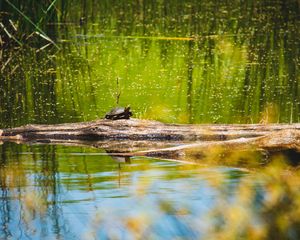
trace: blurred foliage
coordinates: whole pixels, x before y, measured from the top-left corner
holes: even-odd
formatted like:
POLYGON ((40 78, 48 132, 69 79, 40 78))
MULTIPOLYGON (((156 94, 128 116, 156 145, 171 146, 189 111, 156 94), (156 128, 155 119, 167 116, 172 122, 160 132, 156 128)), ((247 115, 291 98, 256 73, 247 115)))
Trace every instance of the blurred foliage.
MULTIPOLYGON (((293 239, 299 239, 300 235, 300 175, 299 168, 291 168, 287 163, 283 156, 276 156, 270 164, 259 170, 246 175, 239 181, 234 191, 228 191, 228 186, 223 183, 227 181, 227 175, 219 174, 208 180, 208 183, 217 191, 216 204, 208 212, 206 216, 196 216, 192 214, 192 218, 187 221, 187 217, 191 215, 191 209, 185 208, 184 205, 177 207, 172 204, 172 201, 165 199, 163 195, 157 197, 157 203, 159 206, 159 213, 153 218, 149 217, 150 213, 146 210, 133 217, 129 217, 125 216, 121 218, 117 217, 112 209, 106 211, 114 214, 108 217, 101 209, 96 216, 107 216, 99 218, 92 231, 97 237, 97 232, 105 231, 108 238, 120 237, 118 230, 112 231, 116 224, 131 237, 141 239, 146 237, 152 239, 164 238, 189 239, 293 239), (156 224, 166 215, 174 219, 163 225, 165 229, 160 232, 155 228, 156 224), (105 230, 98 227, 108 223, 105 230)), ((139 193, 140 201, 147 201, 147 190, 142 197, 139 193)), ((156 206, 152 206, 152 208, 157 210, 156 206)), ((138 184, 144 185, 144 181, 138 184)))
POLYGON ((215 218, 217 225, 212 225, 207 235, 208 238, 217 239, 298 239, 300 236, 300 219, 299 215, 300 205, 299 196, 300 198, 299 169, 292 169, 288 166, 278 157, 269 165, 261 171, 245 178, 241 181, 237 190, 234 194, 234 201, 230 201, 228 197, 220 195, 218 199, 219 203, 218 207, 212 211, 211 217, 215 218))

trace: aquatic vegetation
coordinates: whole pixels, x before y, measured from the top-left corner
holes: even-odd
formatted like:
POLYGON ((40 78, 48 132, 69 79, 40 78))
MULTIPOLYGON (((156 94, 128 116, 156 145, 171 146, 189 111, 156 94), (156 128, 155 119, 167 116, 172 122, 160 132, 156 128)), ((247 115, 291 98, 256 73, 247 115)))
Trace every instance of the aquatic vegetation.
POLYGON ((49 37, 48 34, 52 31, 51 27, 44 27, 51 21, 57 21, 57 12, 55 9, 55 5, 57 0, 51 2, 43 1, 29 1, 25 2, 19 1, 4 0, 0 5, 1 14, 0 15, 1 26, 0 31, 2 37, 1 38, 0 46, 8 49, 12 47, 16 44, 21 47, 25 44, 33 47, 36 46, 41 50, 47 48, 50 44, 58 48, 59 48, 53 38, 54 36, 49 37), (47 43, 43 43, 44 40, 47 43))
MULTIPOLYGON (((274 4, 250 1, 246 5, 234 0, 229 4, 212 1, 201 2, 192 0, 165 2, 140 1, 128 4, 127 0, 98 2, 80 1, 72 4, 68 1, 33 2, 25 6, 23 2, 14 3, 23 14, 29 17, 28 9, 34 7, 36 13, 30 16, 32 22, 47 34, 60 47, 60 52, 49 46, 49 41, 39 37, 17 51, 6 51, 2 53, 1 70, 1 89, 11 97, 1 99, 2 127, 14 126, 30 122, 54 122, 86 121, 101 117, 111 108, 116 105, 116 79, 119 79, 118 94, 122 92, 118 99, 119 105, 126 106, 130 104, 135 113, 135 117, 155 119, 166 122, 197 123, 224 123, 299 122, 299 75, 297 66, 299 34, 297 34, 299 24, 297 0, 278 1, 274 4), (212 9, 221 9, 218 13, 212 9), (21 120, 18 115, 24 116, 21 120)), ((10 26, 9 19, 24 32, 32 33, 36 29, 16 11, 10 8, 5 1, 0 7, 2 12, 10 13, 0 16, 5 27, 10 26)))
MULTIPOLYGON (((77 0, 25 0, 2 0, 0 4, 0 128, 14 127, 30 123, 56 123, 85 121, 102 118, 108 110, 118 105, 131 106, 135 117, 178 123, 299 123, 300 112, 299 45, 299 0, 260 1, 252 0, 208 1, 190 0, 155 1, 103 0, 99 1, 77 0)), ((73 239, 83 238, 146 239, 300 239, 300 177, 297 153, 291 161, 289 152, 268 153, 254 151, 250 148, 240 150, 221 148, 207 148, 201 156, 191 148, 185 158, 189 163, 142 158, 135 158, 125 161, 105 155, 105 150, 55 146, 29 146, 4 143, 0 148, 0 239, 34 237, 38 238, 73 239)))

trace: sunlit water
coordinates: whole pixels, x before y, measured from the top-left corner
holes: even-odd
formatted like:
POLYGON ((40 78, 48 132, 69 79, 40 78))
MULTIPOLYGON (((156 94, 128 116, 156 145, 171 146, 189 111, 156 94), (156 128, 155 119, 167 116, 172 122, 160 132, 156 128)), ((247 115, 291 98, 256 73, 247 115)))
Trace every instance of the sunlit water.
MULTIPOLYGON (((43 1, 26 2, 20 9, 42 28, 57 45, 50 44, 46 39, 30 33, 38 31, 18 13, 7 15, 22 28, 14 36, 25 44, 21 47, 14 41, 0 49, 0 128, 13 127, 31 123, 57 123, 87 121, 101 118, 115 105, 130 105, 135 118, 158 120, 164 122, 187 123, 240 123, 299 122, 300 113, 299 68, 299 1, 294 0, 264 1, 129 1, 125 0, 97 1, 71 1, 61 5, 54 1, 56 7, 42 6, 43 1), (46 8, 51 18, 44 18, 46 8)), ((118 162, 109 156, 102 156, 105 151, 85 148, 54 146, 26 146, 5 143, 1 146, 0 169, 1 174, 0 239, 45 239, 140 238, 165 239, 201 237, 212 224, 206 219, 218 200, 228 197, 230 207, 237 196, 230 196, 237 190, 239 181, 255 172, 223 166, 222 162, 212 166, 194 165, 165 160, 138 158, 133 158, 128 162, 118 162), (134 232, 144 232, 142 236, 135 236, 134 232), (219 181, 219 174, 226 176, 219 181)), ((5 0, 0 6, 0 19, 8 31, 12 27, 3 13, 12 11, 5 0)), ((1 39, 5 42, 7 38, 1 27, 1 39)), ((290 231, 291 239, 297 239, 297 235, 290 231)), ((272 228, 275 237, 280 236, 272 228)))
MULTIPOLYGON (((24 47, 1 49, 0 114, 0 127, 9 127, 29 123, 48 123, 85 121, 103 117, 108 110, 117 105, 130 105, 136 118, 154 119, 166 122, 189 123, 242 123, 273 122, 299 122, 300 97, 299 92, 299 2, 295 0, 268 2, 250 1, 246 4, 239 1, 198 1, 190 0, 170 2, 162 1, 142 1, 132 2, 123 0, 119 1, 80 2, 61 5, 61 11, 51 13, 55 19, 45 25, 45 32, 55 41, 57 48, 43 38, 34 35, 24 47)), ((46 8, 37 6, 36 11, 46 8)))
POLYGON ((204 221, 215 204, 218 190, 209 183, 218 174, 225 174, 224 185, 229 192, 234 192, 239 181, 245 174, 244 170, 227 167, 216 167, 212 168, 166 160, 162 160, 147 158, 132 158, 126 162, 122 160, 103 155, 99 151, 73 147, 47 146, 15 146, 15 144, 4 144, 2 148, 1 175, 1 205, 0 218, 1 224, 0 235, 1 239, 80 239, 94 236, 98 239, 105 236, 110 237, 115 236, 119 239, 131 239, 133 236, 127 223, 128 219, 137 218, 137 223, 148 229, 144 232, 154 237, 165 238, 200 236, 200 229, 206 227, 204 221), (16 152, 12 154, 7 150, 12 148, 16 152))

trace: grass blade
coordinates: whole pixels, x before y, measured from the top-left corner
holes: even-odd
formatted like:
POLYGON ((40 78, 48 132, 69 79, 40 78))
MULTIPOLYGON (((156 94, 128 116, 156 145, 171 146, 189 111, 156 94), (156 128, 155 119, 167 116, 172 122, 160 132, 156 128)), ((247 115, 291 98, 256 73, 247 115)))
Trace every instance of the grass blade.
POLYGON ((42 35, 50 42, 56 47, 59 49, 58 45, 52 40, 48 37, 46 33, 42 30, 33 22, 32 22, 30 18, 28 17, 21 11, 12 3, 8 0, 6 0, 7 3, 23 17, 24 17, 26 21, 27 21, 34 26, 37 31, 42 35))
POLYGON ((6 33, 8 37, 12 39, 16 42, 21 46, 22 46, 22 43, 19 41, 11 34, 10 33, 5 27, 2 22, 0 22, 0 26, 4 31, 6 33))

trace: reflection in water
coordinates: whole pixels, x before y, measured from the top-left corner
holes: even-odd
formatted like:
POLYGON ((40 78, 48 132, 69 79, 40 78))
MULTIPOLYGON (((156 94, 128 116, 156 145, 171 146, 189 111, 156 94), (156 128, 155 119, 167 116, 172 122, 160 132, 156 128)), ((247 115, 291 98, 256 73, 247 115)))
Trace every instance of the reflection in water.
POLYGON ((80 11, 63 8, 62 21, 75 23, 50 29, 54 39, 60 39, 60 50, 47 48, 42 51, 20 48, 16 51, 2 51, 1 72, 1 127, 15 126, 30 122, 49 123, 90 120, 101 117, 115 104, 116 79, 120 84, 120 105, 131 105, 135 112, 135 117, 157 119, 167 122, 218 123, 287 122, 299 122, 298 48, 299 38, 298 29, 299 23, 298 14, 299 6, 297 1, 292 0, 269 3, 251 1, 247 4, 234 1, 223 3, 212 1, 201 2, 189 0, 169 3, 165 1, 153 4, 152 1, 140 1, 128 4, 123 1, 98 2, 93 5, 79 3, 72 6, 80 11), (84 24, 78 25, 83 16, 85 20, 84 24))
MULTIPOLYGON (((278 153, 270 158, 270 163, 260 168, 254 167, 249 158, 249 165, 244 162, 244 168, 228 167, 216 165, 214 157, 205 160, 202 164, 186 164, 155 159, 138 158, 114 160, 109 156, 96 154, 99 150, 72 147, 50 146, 28 146, 4 143, 0 149, 2 155, 0 173, 0 218, 1 224, 0 239, 51 238, 83 239, 100 238, 134 239, 138 238, 169 239, 178 238, 215 239, 220 235, 233 239, 242 235, 247 239, 260 239, 264 236, 285 238, 287 232, 292 231, 294 235, 291 239, 299 239, 299 172, 287 165, 286 156, 291 156, 293 161, 300 154, 292 151, 282 154, 278 153), (287 218, 281 218, 284 214, 287 218)), ((245 157, 241 154, 240 161, 245 161, 245 157)), ((259 162, 255 155, 251 160, 259 162)))
MULTIPOLYGON (((0 128, 17 126, 28 123, 55 123, 93 120, 102 117, 116 102, 116 89, 120 94, 118 100, 122 106, 131 105, 136 117, 183 123, 210 123, 299 122, 299 0, 258 1, 201 1, 195 0, 173 1, 154 1, 148 0, 134 1, 122 0, 100 1, 62 1, 58 5, 43 6, 44 1, 28 1, 24 4, 21 0, 20 8, 59 45, 59 49, 50 47, 45 39, 30 34, 37 29, 19 14, 10 13, 11 6, 5 1, 0 3, 0 21, 19 41, 24 42, 23 46, 0 29, 0 128), (20 30, 14 32, 9 21, 18 22, 20 30)), ((0 148, 0 205, 0 239, 51 238, 59 239, 98 238, 116 238, 131 239, 156 238, 249 239, 287 239, 299 239, 299 181, 299 171, 284 163, 287 156, 295 167, 300 154, 294 150, 268 157, 263 167, 260 157, 251 150, 243 153, 232 152, 225 157, 221 149, 209 149, 207 157, 188 159, 208 165, 204 166, 164 161, 155 159, 133 158, 130 163, 95 154, 95 150, 54 146, 28 146, 5 143, 0 148)))
MULTIPOLYGON (((0 237, 6 239, 11 237, 23 239, 27 236, 34 238, 60 238, 77 239, 84 235, 93 234, 97 236, 111 235, 118 224, 124 231, 129 227, 118 220, 128 217, 128 224, 142 213, 156 220, 147 231, 152 234, 160 236, 189 236, 186 234, 196 234, 189 225, 195 215, 205 213, 212 205, 211 198, 215 195, 214 190, 206 181, 214 176, 217 172, 236 177, 228 178, 226 185, 233 189, 239 179, 244 175, 243 171, 226 168, 214 169, 200 168, 195 165, 187 165, 180 163, 141 158, 114 160, 108 156, 96 155, 94 150, 73 147, 47 146, 28 146, 12 144, 3 144, 1 148, 2 157, 0 173, 1 177, 1 210, 0 214, 1 224, 0 237), (179 210, 186 216, 186 220, 176 215, 179 210), (171 228, 160 231, 168 223, 171 228)), ((130 237, 132 233, 130 227, 124 234, 130 237)), ((117 230, 116 234, 121 234, 117 230)))

